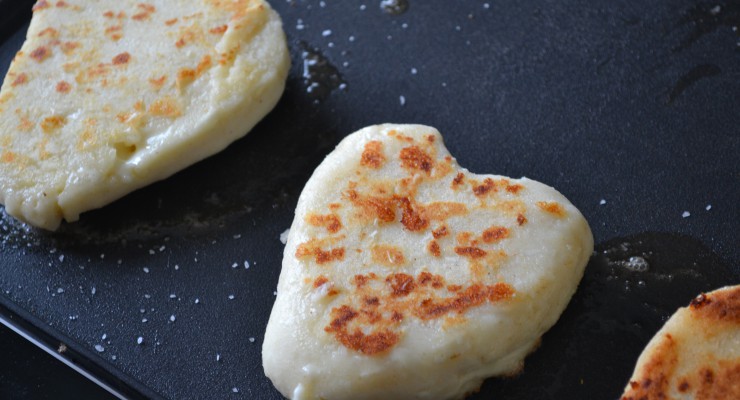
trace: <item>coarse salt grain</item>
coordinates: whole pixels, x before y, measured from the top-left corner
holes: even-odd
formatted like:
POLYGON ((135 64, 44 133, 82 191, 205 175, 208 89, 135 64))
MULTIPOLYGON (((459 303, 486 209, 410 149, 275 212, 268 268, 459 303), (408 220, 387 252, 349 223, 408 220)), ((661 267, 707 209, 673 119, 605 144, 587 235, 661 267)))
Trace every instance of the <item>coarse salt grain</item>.
POLYGON ((331 35, 332 33, 332 31, 327 29, 322 32, 322 36, 325 37, 327 37, 331 35))
POLYGON ((605 199, 601 199, 599 203, 600 205, 604 205, 606 204, 606 200, 605 199))
POLYGON ((228 299, 232 300, 236 297, 232 294, 230 294, 228 297, 228 299))
POLYGON ((105 350, 103 346, 99 344, 96 344, 94 347, 97 352, 104 352, 104 350, 105 350))
POLYGON ((400 97, 399 95, 399 102, 401 106, 404 106, 406 102, 405 96, 401 95, 400 97))
POLYGON ((705 209, 708 211, 711 210, 712 206, 711 205, 707 205, 705 209))
POLYGON ((143 342, 143 337, 139 336, 137 339, 137 344, 141 345, 143 342))
POLYGON ((689 217, 691 215, 690 212, 686 211, 685 210, 682 214, 682 217, 685 218, 689 217))
POLYGON ((279 238, 282 244, 286 244, 287 243, 288 235, 289 237, 290 228, 288 228, 280 234, 279 238))
POLYGON ((170 316, 169 319, 171 322, 175 322, 176 318, 176 317, 174 314, 170 316))
POLYGON ((255 342, 255 338, 254 337, 250 337, 249 340, 252 344, 253 343, 255 342))
POLYGON ((148 267, 143 267, 143 271, 146 273, 149 273, 150 271, 148 267))

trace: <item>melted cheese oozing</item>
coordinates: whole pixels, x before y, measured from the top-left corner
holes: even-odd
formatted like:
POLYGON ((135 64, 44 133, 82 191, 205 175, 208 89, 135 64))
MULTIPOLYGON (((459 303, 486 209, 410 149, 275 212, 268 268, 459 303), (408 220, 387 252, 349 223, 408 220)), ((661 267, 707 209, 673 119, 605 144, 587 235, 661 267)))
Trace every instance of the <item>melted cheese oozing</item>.
POLYGON ((81 212, 102 206, 138 188, 158 180, 219 151, 249 131, 276 104, 284 88, 290 61, 280 18, 263 0, 158 0, 37 1, 25 43, 12 62, 0 92, 0 200, 9 214, 38 227, 55 230, 63 219, 75 222, 81 212))
POLYGON ((473 174, 459 166, 445 148, 441 135, 434 128, 417 125, 379 125, 366 128, 347 136, 316 170, 301 195, 287 241, 276 301, 268 324, 263 347, 264 371, 283 395, 296 399, 454 399, 476 390, 486 377, 518 372, 525 356, 535 348, 542 334, 554 324, 575 291, 594 246, 588 223, 568 200, 552 188, 532 180, 473 174))

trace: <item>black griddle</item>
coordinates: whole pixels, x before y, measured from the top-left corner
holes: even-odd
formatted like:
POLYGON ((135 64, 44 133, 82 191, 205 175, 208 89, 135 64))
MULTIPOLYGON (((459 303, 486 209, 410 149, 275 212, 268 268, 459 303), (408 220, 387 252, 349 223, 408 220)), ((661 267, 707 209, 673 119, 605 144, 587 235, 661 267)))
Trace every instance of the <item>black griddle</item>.
MULTIPOLYGON (((488 380, 472 399, 505 398, 618 398, 644 345, 677 307, 687 304, 697 293, 740 282, 738 226, 740 203, 740 4, 736 1, 702 2, 584 1, 534 2, 410 0, 406 12, 389 13, 378 1, 272 1, 284 20, 293 62, 285 93, 277 107, 248 135, 219 154, 62 227, 53 234, 29 228, 4 215, 0 221, 0 314, 56 351, 63 344, 62 355, 128 397, 177 399, 216 398, 281 399, 261 369, 261 345, 279 274, 283 247, 278 236, 290 226, 297 199, 311 172, 344 136, 364 126, 381 122, 422 123, 437 127, 460 164, 474 172, 533 178, 557 188, 581 210, 591 225, 597 245, 583 280, 571 304, 517 377, 488 380), (641 257, 650 266, 646 272, 627 268, 631 257, 641 257)), ((0 60, 3 73, 25 35, 31 3, 1 0, 0 60)))

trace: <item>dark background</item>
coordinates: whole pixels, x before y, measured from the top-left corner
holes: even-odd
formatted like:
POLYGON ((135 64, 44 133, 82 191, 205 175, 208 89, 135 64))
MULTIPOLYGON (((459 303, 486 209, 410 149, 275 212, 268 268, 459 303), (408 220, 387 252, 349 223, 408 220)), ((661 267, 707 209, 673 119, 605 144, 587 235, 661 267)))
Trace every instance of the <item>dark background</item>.
MULTIPOLYGON (((395 16, 381 10, 379 1, 272 1, 284 20, 293 63, 285 94, 275 110, 247 136, 217 155, 100 210, 84 213, 79 221, 51 234, 28 228, 3 215, 0 221, 0 311, 55 348, 64 342, 67 356, 132 397, 280 399, 262 370, 260 351, 283 255, 279 234, 289 227, 299 194, 311 172, 344 136, 367 125, 385 122, 423 123, 440 129, 452 154, 471 171, 537 179, 560 190, 585 214, 598 244, 577 295, 518 377, 489 380, 475 398, 618 398, 642 348, 672 312, 700 292, 740 282, 738 231, 740 123, 740 3, 736 1, 466 1, 410 0, 408 10, 395 16), (650 264, 647 272, 628 271, 624 262, 638 255, 650 264)), ((24 37, 27 18, 2 11, 0 66, 3 72, 24 37)), ((2 356, 2 373, 12 377, 20 364, 2 356)), ((34 379, 40 393, 58 391, 34 379)), ((0 0, 0 8, 16 7, 0 0)))

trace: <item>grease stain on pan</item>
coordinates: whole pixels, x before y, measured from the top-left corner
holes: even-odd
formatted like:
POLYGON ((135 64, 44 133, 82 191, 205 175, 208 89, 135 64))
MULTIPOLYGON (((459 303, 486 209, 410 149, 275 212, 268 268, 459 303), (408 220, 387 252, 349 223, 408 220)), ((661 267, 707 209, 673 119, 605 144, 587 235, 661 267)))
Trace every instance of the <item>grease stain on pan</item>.
POLYGON ((667 104, 671 104, 689 87, 701 79, 709 77, 715 76, 721 73, 721 69, 717 66, 713 64, 702 64, 696 66, 677 80, 667 97, 666 102, 667 104))
POLYGON ((382 0, 380 3, 380 7, 385 13, 393 15, 398 15, 402 14, 408 10, 409 4, 408 0, 382 0))
POLYGON ((310 97, 317 101, 325 100, 333 90, 346 88, 346 84, 338 70, 318 49, 312 47, 302 40, 299 44, 303 68, 302 75, 306 90, 310 97))
POLYGON ((740 2, 736 1, 732 1, 725 3, 718 3, 698 4, 684 12, 684 17, 676 24, 676 28, 682 27, 687 25, 692 26, 692 30, 680 45, 672 49, 673 52, 678 52, 686 49, 691 46, 704 36, 713 32, 722 27, 727 27, 733 30, 736 36, 740 38, 740 31, 738 31, 738 25, 740 25, 740 2))
POLYGON ((697 294, 738 282, 740 273, 736 265, 728 263, 697 239, 682 234, 646 232, 624 237, 617 237, 596 245, 578 290, 557 323, 542 337, 542 346, 527 358, 523 372, 519 377, 486 380, 478 395, 471 396, 470 400, 493 398, 588 398, 598 391, 605 398, 618 398, 628 380, 637 358, 647 343, 670 315, 679 307, 685 306, 697 294), (578 362, 563 362, 563 360, 578 360, 578 362))

